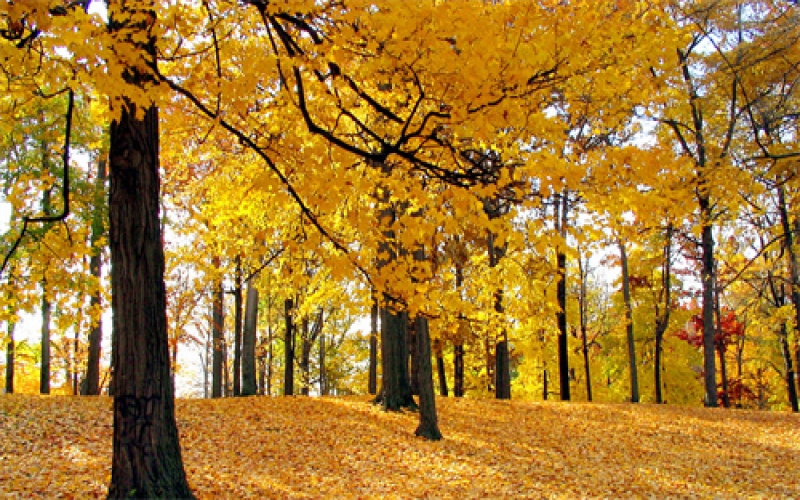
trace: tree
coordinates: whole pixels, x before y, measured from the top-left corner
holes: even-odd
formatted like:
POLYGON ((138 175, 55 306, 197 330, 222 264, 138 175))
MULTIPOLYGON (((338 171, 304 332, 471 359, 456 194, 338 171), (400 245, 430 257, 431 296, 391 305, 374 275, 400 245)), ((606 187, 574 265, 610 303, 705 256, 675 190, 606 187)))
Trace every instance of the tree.
MULTIPOLYGON (((112 346, 114 425, 112 472, 109 498, 192 497, 184 473, 174 412, 174 398, 168 350, 164 261, 159 214, 159 142, 158 109, 152 102, 138 100, 125 91, 111 100, 117 114, 111 123, 109 160, 110 174, 110 195, 109 202, 113 325, 112 346)), ((128 62, 122 73, 129 86, 142 88, 152 82, 144 68, 154 65, 156 37, 153 31, 156 14, 154 2, 109 2, 110 27, 116 53, 128 62)))

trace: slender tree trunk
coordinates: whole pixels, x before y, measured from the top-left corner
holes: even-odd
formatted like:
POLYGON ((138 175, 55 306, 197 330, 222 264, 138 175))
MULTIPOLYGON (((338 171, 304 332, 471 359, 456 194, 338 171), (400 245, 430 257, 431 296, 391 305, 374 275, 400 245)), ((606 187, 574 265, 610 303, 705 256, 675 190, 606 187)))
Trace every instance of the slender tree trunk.
MULTIPOLYGON (((796 241, 795 236, 800 233, 800 220, 795 219, 793 229, 790 220, 784 185, 780 184, 777 189, 778 193, 778 205, 784 239, 784 247, 789 271, 790 283, 790 292, 791 300, 794 311, 794 327, 795 335, 794 352, 798 369, 800 369, 800 349, 797 344, 800 343, 800 263, 798 263, 798 258, 795 245, 796 241)), ((800 378, 795 374, 795 379, 791 382, 796 384, 795 395, 800 387, 800 378)), ((791 364, 791 356, 789 356, 789 361, 791 364)))
POLYGON ((412 395, 419 395, 419 368, 416 345, 416 320, 409 319, 409 323, 406 332, 406 338, 408 343, 407 352, 409 353, 410 371, 410 385, 412 395))
POLYGON ((434 347, 439 385, 439 391, 441 396, 446 397, 448 396, 448 389, 443 353, 442 343, 441 339, 436 339, 434 342, 434 347))
POLYGON ((97 311, 97 317, 92 319, 92 324, 88 338, 88 345, 87 368, 84 389, 82 393, 86 395, 100 395, 100 366, 102 335, 102 316, 99 312, 102 306, 101 284, 102 276, 102 251, 97 246, 105 233, 104 225, 105 213, 103 200, 105 195, 106 173, 106 161, 99 161, 95 184, 95 207, 92 214, 91 235, 90 240, 92 247, 92 255, 90 259, 90 273, 97 281, 97 285, 90 295, 90 311, 97 311))
POLYGON ((714 244, 712 221, 711 205, 707 195, 700 195, 701 218, 703 224, 701 236, 701 253, 702 265, 701 274, 703 303, 702 305, 703 334, 705 407, 718 407, 715 355, 715 336, 716 332, 714 318, 715 273, 714 244))
MULTIPOLYGON (((725 339, 720 340, 720 342, 714 342, 718 352, 719 360, 721 382, 722 388, 721 393, 723 406, 726 408, 730 407, 729 387, 728 383, 726 359, 726 349, 725 339)), ((715 291, 715 306, 716 328, 717 332, 723 333, 722 326, 722 321, 720 299, 720 292, 718 288, 715 291)))
POLYGON ((785 373, 785 380, 787 387, 787 395, 793 412, 798 412, 798 396, 795 381, 795 373, 793 365, 792 358, 788 342, 788 334, 785 324, 781 325, 780 340, 782 356, 784 361, 785 373))
POLYGON ((587 401, 591 403, 593 399, 589 358, 588 325, 587 310, 588 306, 587 295, 587 290, 588 270, 584 268, 583 257, 579 255, 578 261, 580 282, 579 307, 582 347, 586 385, 587 401))
POLYGON ((326 367, 326 341, 324 333, 320 333, 319 340, 319 388, 321 396, 327 396, 328 394, 327 372, 326 367))
POLYGON ((257 289, 253 286, 252 282, 248 281, 246 295, 245 313, 242 346, 242 375, 241 396, 248 396, 256 395, 257 391, 256 370, 256 354, 257 334, 258 312, 259 294, 257 289))
POLYGON ((378 306, 377 302, 374 298, 371 310, 371 317, 370 344, 368 383, 368 393, 372 395, 377 395, 377 374, 378 340, 378 306))
MULTIPOLYGON (((494 359, 495 363, 494 369, 495 379, 495 397, 498 399, 511 399, 511 384, 510 361, 507 332, 504 327, 500 333, 500 340, 496 342, 494 359)), ((504 248, 498 248, 495 244, 495 235, 490 232, 488 238, 489 266, 493 268, 497 266, 505 253, 504 248)), ((497 313, 502 316, 503 312, 503 290, 499 286, 495 292, 495 299, 494 308, 497 313)))
POLYGON ((243 294, 242 271, 239 257, 237 257, 237 262, 235 274, 234 297, 234 348, 233 371, 233 395, 238 397, 241 393, 241 371, 242 339, 243 317, 243 294))
MULTIPOLYGON (((558 338, 558 349, 560 396, 562 401, 571 401, 569 367, 568 334, 568 328, 566 312, 567 286, 566 257, 564 250, 559 247, 557 251, 557 264, 558 280, 556 293, 559 310, 557 314, 558 338)), ((568 203, 566 193, 558 199, 559 209, 556 213, 557 224, 565 246, 566 242, 567 207, 568 203)))
POLYGON ((462 341, 454 345, 454 386, 453 391, 455 397, 459 398, 464 396, 464 346, 462 341))
POLYGON ((548 370, 545 368, 543 371, 543 388, 542 392, 543 400, 546 401, 548 400, 549 392, 549 387, 548 370))
POLYGON ((294 358, 295 330, 292 317, 294 308, 292 299, 286 299, 284 303, 285 327, 285 346, 284 351, 285 355, 284 370, 284 396, 290 396, 294 394, 294 358))
MULTIPOLYGON (((460 398, 464 396, 464 339, 460 337, 459 331, 459 337, 454 344, 454 388, 453 386, 454 397, 460 398)), ((456 290, 460 291, 463 284, 463 266, 460 262, 456 262, 455 267, 455 284, 456 290)))
POLYGON ((655 402, 661 405, 664 401, 662 389, 663 343, 664 336, 668 327, 670 318, 672 305, 671 290, 671 252, 673 232, 673 228, 672 223, 669 223, 666 230, 666 240, 663 253, 662 272, 662 286, 660 297, 663 297, 663 312, 659 311, 660 302, 656 301, 655 340, 654 377, 655 393, 655 402))
POLYGON ((628 266, 627 254, 624 242, 620 240, 618 244, 620 252, 622 273, 622 286, 626 325, 626 331, 630 380, 630 386, 631 394, 630 399, 632 403, 638 403, 640 399, 639 390, 637 365, 636 360, 634 331, 632 309, 632 304, 628 266))
POLYGON ((271 396, 272 394, 273 367, 274 353, 273 346, 274 336, 274 332, 272 328, 271 315, 271 294, 268 303, 268 338, 266 370, 267 371, 266 378, 266 384, 265 391, 266 395, 271 396))
MULTIPOLYGON (((214 284, 212 311, 212 325, 211 323, 212 334, 212 398, 218 398, 223 396, 223 388, 225 348, 224 323, 224 295, 222 281, 218 280, 214 284)), ((213 258, 215 269, 219 269, 220 265, 220 260, 217 256, 213 258)))
MULTIPOLYGON (((174 411, 174 390, 170 374, 164 272, 164 256, 159 216, 159 146, 158 113, 156 106, 141 109, 123 99, 111 100, 119 115, 110 126, 110 229, 112 304, 113 317, 112 350, 114 409, 113 449, 109 498, 192 498, 184 472, 174 411)), ((109 0, 110 31, 119 37, 120 50, 132 50, 128 46, 137 35, 146 35, 146 41, 135 42, 146 58, 155 61, 155 40, 147 23, 155 23, 155 5, 151 2, 116 2, 109 0)), ((143 85, 147 78, 137 68, 129 67, 125 70, 131 84, 143 85)))
POLYGON ((41 350, 40 392, 42 394, 50 394, 50 376, 51 354, 51 305, 48 294, 46 282, 44 279, 42 283, 43 287, 42 305, 41 350))
POLYGON ((298 363, 301 376, 301 387, 300 391, 301 395, 308 396, 310 392, 310 354, 312 345, 310 328, 308 318, 304 318, 302 322, 301 347, 299 363, 298 363))
POLYGON ((438 426, 438 420, 435 402, 431 356, 431 349, 427 318, 417 315, 415 322, 416 340, 415 344, 417 351, 416 359, 419 366, 419 393, 420 419, 415 434, 429 440, 439 440, 443 438, 438 426))
POLYGON ((6 394, 14 394, 15 343, 14 338, 15 323, 9 321, 8 326, 8 338, 6 348, 6 366, 5 389, 6 394))

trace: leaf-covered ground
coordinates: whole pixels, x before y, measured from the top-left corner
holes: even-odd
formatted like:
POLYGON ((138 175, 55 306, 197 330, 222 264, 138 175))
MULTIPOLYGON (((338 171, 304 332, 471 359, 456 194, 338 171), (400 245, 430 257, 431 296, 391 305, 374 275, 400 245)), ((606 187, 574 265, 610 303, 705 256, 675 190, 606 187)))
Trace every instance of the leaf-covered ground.
MULTIPOLYGON (((800 498, 800 416, 787 413, 715 410, 671 406, 538 403, 437 399, 445 441, 429 442, 413 437, 417 415, 385 413, 362 398, 247 398, 216 400, 179 400, 177 410, 185 464, 191 487, 199 498, 574 498, 579 497, 800 498)), ((104 496, 110 476, 111 446, 111 399, 4 395, 0 399, 0 497, 88 498, 104 496)))

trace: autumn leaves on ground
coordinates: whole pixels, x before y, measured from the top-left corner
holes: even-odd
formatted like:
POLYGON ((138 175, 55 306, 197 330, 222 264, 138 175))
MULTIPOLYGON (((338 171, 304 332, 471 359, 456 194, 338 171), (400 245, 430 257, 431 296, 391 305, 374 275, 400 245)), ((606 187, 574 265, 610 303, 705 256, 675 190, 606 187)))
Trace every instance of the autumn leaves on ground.
MULTIPOLYGON (((408 413, 386 413, 363 398, 260 398, 178 401, 177 413, 185 465, 191 487, 199 498, 561 498, 592 497, 799 498, 800 490, 796 462, 800 452, 800 419, 795 414, 665 406, 507 402, 438 398, 444 441, 430 442, 412 436, 418 416, 408 413)), ((85 498, 105 496, 111 460, 111 399, 7 395, 0 397, 0 497, 85 498)))

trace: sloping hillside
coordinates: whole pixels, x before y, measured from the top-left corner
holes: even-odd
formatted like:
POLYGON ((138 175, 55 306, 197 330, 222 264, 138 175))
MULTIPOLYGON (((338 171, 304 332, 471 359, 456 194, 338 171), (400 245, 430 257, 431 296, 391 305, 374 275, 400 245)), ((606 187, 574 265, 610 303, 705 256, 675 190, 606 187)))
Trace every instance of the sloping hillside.
MULTIPOLYGON (((362 398, 243 398, 219 400, 179 400, 178 415, 185 464, 190 484, 199 498, 548 498, 611 497, 800 498, 800 416, 783 413, 717 410, 668 406, 537 403, 437 399, 444 442, 427 442, 413 436, 417 415, 385 413, 362 398)), ((0 395, 0 497, 103 497, 110 472, 111 448, 111 399, 0 395)))

